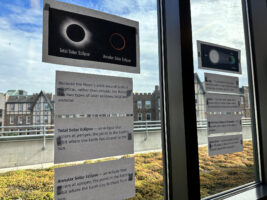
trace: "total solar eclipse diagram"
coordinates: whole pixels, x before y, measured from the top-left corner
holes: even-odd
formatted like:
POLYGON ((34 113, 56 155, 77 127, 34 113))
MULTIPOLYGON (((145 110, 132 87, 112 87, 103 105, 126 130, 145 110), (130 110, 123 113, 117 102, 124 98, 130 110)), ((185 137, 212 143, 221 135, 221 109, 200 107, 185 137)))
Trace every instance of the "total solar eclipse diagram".
POLYGON ((202 69, 221 71, 226 72, 242 74, 241 68, 240 59, 240 50, 215 44, 199 41, 197 41, 198 55, 198 60, 199 68, 202 69))
POLYGON ((76 66, 99 68, 137 73, 140 73, 139 44, 139 26, 138 22, 118 17, 95 11, 77 6, 70 7, 69 4, 47 0, 47 4, 44 3, 44 22, 43 55, 43 61, 52 63, 76 66), (111 67, 104 66, 102 63, 111 64, 111 67))

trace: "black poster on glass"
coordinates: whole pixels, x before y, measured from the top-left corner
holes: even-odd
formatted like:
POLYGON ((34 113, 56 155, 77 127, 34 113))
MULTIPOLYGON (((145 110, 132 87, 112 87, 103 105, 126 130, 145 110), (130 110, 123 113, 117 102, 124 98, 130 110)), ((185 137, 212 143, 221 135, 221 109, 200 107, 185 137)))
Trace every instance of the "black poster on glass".
POLYGON ((226 72, 242 74, 241 68, 240 61, 240 50, 235 49, 219 45, 204 42, 198 41, 197 40, 198 52, 198 58, 199 68, 202 69, 212 70, 226 72))
POLYGON ((88 67, 130 72, 139 73, 140 69, 139 58, 139 48, 138 23, 133 21, 84 8, 60 2, 54 2, 44 6, 44 36, 43 61, 53 63, 77 66, 88 67), (122 20, 122 24, 118 22, 122 20))

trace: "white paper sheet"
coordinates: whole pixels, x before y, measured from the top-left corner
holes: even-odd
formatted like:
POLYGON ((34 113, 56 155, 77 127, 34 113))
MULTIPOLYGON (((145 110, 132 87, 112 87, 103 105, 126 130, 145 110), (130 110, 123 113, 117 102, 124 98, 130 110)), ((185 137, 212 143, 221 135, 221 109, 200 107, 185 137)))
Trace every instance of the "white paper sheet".
POLYGON ((102 200, 106 199, 111 200, 118 200, 130 198, 135 196, 135 185, 134 158, 128 158, 119 160, 96 163, 92 164, 88 164, 59 168, 55 168, 55 182, 54 187, 55 195, 55 200, 79 200, 83 199, 90 200, 102 200))
POLYGON ((243 138, 242 134, 235 134, 237 135, 218 136, 216 136, 208 137, 208 142, 209 156, 221 155, 224 154, 238 152, 242 152, 243 150, 243 138))

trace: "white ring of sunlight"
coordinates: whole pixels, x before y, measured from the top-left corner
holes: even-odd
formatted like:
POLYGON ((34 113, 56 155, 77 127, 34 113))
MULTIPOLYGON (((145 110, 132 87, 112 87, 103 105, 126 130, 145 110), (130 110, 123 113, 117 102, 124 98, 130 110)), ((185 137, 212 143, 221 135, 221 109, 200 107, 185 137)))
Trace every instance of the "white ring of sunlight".
POLYGON ((61 29, 61 33, 62 35, 65 39, 68 42, 72 45, 76 46, 77 47, 83 47, 89 43, 90 43, 91 34, 89 30, 81 23, 75 20, 69 19, 68 19, 63 22, 62 21, 61 29), (71 24, 75 24, 78 25, 83 28, 85 35, 82 41, 76 42, 70 39, 67 34, 67 29, 71 24))

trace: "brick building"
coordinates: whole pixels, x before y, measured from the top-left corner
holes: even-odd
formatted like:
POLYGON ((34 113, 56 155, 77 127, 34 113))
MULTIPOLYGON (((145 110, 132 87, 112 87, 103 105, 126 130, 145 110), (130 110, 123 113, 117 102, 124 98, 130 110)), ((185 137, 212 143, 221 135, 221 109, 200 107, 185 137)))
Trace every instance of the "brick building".
POLYGON ((160 95, 159 86, 155 86, 155 89, 153 93, 134 93, 133 98, 134 121, 145 121, 156 120, 160 120, 160 95))
POLYGON ((49 125, 54 124, 54 117, 53 94, 46 94, 42 91, 38 94, 29 95, 24 91, 19 91, 18 93, 12 94, 9 90, 6 94, 5 115, 4 126, 21 126, 21 128, 9 128, 4 130, 13 131, 17 131, 21 134, 29 134, 31 133, 26 131, 29 131, 33 129, 24 126, 39 125, 49 125), (21 132, 25 130, 26 132, 21 132))

